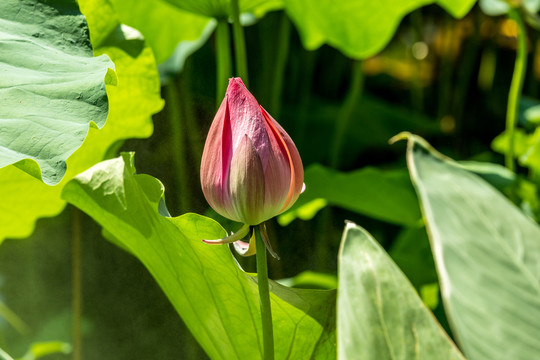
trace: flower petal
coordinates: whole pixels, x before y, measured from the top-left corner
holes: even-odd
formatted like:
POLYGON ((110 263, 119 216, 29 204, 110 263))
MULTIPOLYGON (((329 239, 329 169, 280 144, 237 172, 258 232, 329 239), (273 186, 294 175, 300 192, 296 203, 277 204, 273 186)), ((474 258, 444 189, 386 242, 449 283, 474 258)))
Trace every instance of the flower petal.
POLYGON ((230 118, 228 108, 227 97, 225 97, 215 116, 206 139, 201 162, 200 176, 203 193, 208 203, 221 215, 230 218, 231 212, 231 200, 228 192, 229 170, 232 154, 232 135, 230 125, 230 118))
POLYGON ((253 144, 248 136, 244 135, 243 139, 234 154, 231 163, 229 178, 229 189, 235 216, 230 218, 250 225, 257 225, 266 219, 261 216, 264 210, 264 201, 265 187, 264 174, 260 158, 253 144))
POLYGON ((269 141, 268 136, 265 130, 264 120, 259 109, 259 104, 255 98, 246 88, 240 78, 230 78, 227 90, 228 105, 230 114, 233 143, 233 152, 236 152, 242 140, 243 136, 247 134, 260 157, 264 168, 268 160, 269 146, 269 141))
POLYGON ((279 139, 287 154, 291 170, 291 177, 290 184, 286 199, 282 209, 280 209, 280 213, 291 207, 298 198, 302 190, 304 175, 302 162, 298 151, 293 141, 285 131, 271 116, 262 106, 260 108, 267 125, 271 128, 274 135, 279 139))

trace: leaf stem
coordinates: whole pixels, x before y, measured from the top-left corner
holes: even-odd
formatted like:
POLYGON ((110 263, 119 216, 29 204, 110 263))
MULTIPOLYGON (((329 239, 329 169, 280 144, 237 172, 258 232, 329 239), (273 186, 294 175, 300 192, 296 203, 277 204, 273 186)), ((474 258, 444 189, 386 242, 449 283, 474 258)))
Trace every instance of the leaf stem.
POLYGON ((223 18, 218 20, 216 31, 216 45, 217 61, 216 65, 217 69, 216 88, 216 108, 220 106, 221 101, 225 94, 228 83, 228 79, 232 76, 232 59, 229 27, 227 19, 223 18))
POLYGON ((352 75, 352 81, 347 96, 339 114, 336 124, 333 145, 331 152, 330 166, 337 168, 340 164, 340 158, 343 139, 352 115, 355 105, 357 105, 358 101, 361 97, 363 88, 363 83, 362 60, 355 60, 353 64, 352 75))
POLYGON ((514 136, 518 113, 519 102, 524 82, 525 72, 527 61, 527 38, 525 26, 519 13, 519 10, 514 8, 509 11, 509 17, 516 22, 518 27, 517 42, 517 52, 513 74, 509 92, 507 109, 506 124, 506 131, 508 132, 509 140, 509 146, 508 151, 505 155, 505 165, 510 171, 515 171, 514 154, 514 136))
POLYGON ((246 87, 249 87, 248 74, 247 59, 245 41, 243 28, 240 22, 240 11, 239 7, 238 0, 231 0, 231 5, 233 25, 233 31, 234 45, 236 65, 236 74, 241 77, 246 87))
POLYGON ((186 140, 184 136, 186 132, 182 122, 182 118, 180 106, 180 95, 176 78, 167 85, 166 92, 166 97, 167 111, 170 129, 171 142, 174 166, 176 173, 176 181, 179 187, 177 193, 177 204, 179 212, 182 213, 190 209, 190 199, 189 178, 187 168, 186 140))
POLYGON ((260 306, 262 322, 264 360, 274 360, 274 347, 273 330, 271 309, 269 291, 267 261, 266 248, 262 237, 260 227, 262 224, 253 228, 255 232, 256 246, 257 278, 259 293, 260 306))
POLYGON ((275 63, 274 70, 274 77, 271 82, 272 84, 269 102, 270 106, 269 105, 270 110, 276 119, 279 118, 280 112, 281 96, 282 92, 286 66, 289 50, 290 40, 291 24, 286 14, 284 12, 281 16, 281 20, 278 38, 278 47, 274 59, 275 63))
POLYGON ((73 358, 75 360, 82 360, 82 335, 81 328, 82 306, 82 282, 81 249, 81 213, 79 209, 74 207, 73 209, 72 228, 72 296, 73 318, 72 326, 73 358))

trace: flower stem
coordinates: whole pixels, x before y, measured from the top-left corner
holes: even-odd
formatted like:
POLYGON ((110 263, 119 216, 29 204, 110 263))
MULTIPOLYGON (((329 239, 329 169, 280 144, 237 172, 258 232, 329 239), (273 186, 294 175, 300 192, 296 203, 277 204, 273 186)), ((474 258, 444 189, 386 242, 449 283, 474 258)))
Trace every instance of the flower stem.
POLYGON ((231 5, 233 25, 233 31, 234 45, 236 65, 236 74, 241 77, 246 87, 249 87, 248 76, 247 58, 246 51, 245 41, 243 28, 240 22, 240 11, 239 7, 238 0, 231 0, 231 5))
POLYGON ((259 293, 260 306, 262 322, 264 360, 274 360, 274 347, 273 330, 268 281, 268 274, 266 248, 262 238, 259 226, 253 228, 255 232, 256 246, 257 278, 259 293))
POLYGON ((510 171, 515 171, 514 154, 514 136, 518 113, 519 102, 524 82, 525 72, 527 61, 527 39, 526 30, 518 9, 511 9, 508 16, 517 23, 518 28, 517 41, 517 52, 514 69, 508 99, 506 122, 506 131, 508 132, 509 140, 509 147, 507 152, 505 155, 505 165, 510 171))
POLYGON ((227 19, 225 18, 219 19, 216 31, 216 42, 217 64, 216 62, 217 70, 216 102, 217 102, 216 107, 219 107, 221 101, 226 91, 228 80, 232 75, 231 45, 229 27, 227 19))
POLYGON ((72 283, 73 281, 72 294, 73 320, 72 324, 73 360, 82 360, 82 334, 81 329, 82 307, 82 278, 81 274, 82 270, 81 259, 81 237, 82 233, 81 228, 81 214, 80 209, 73 207, 72 230, 72 283))
POLYGON ((187 169, 187 152, 184 134, 186 133, 181 113, 180 94, 177 83, 178 79, 174 79, 166 86, 166 99, 167 111, 170 129, 172 153, 172 158, 176 175, 175 180, 179 187, 177 202, 178 210, 181 213, 189 210, 191 205, 190 196, 190 188, 189 177, 185 169, 187 169))
POLYGON ((279 33, 278 36, 278 46, 274 60, 275 61, 274 72, 269 102, 270 106, 269 105, 270 110, 276 119, 279 119, 280 111, 281 97, 283 88, 283 84, 285 76, 285 71, 289 50, 290 40, 291 24, 286 14, 281 14, 279 33))

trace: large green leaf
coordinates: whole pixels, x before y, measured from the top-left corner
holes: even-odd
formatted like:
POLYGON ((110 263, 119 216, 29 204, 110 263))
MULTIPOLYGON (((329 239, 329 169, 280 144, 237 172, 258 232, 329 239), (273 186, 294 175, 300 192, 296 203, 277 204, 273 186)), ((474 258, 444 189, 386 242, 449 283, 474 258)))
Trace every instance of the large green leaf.
POLYGON ((435 151, 422 139, 409 134, 407 157, 411 175, 420 199, 440 279, 441 292, 450 323, 463 350, 470 359, 535 359, 540 352, 538 337, 540 333, 540 228, 500 193, 483 180, 435 151))
POLYGON ((437 360, 442 359, 463 359, 461 354, 424 304, 408 280, 378 243, 363 229, 349 222, 344 231, 339 258, 339 284, 337 305, 338 357, 342 359, 361 359, 365 360, 398 359, 406 360, 413 359, 437 360))
POLYGON ((421 222, 421 216, 416 196, 406 172, 401 170, 384 171, 369 167, 349 173, 343 173, 318 165, 311 165, 305 172, 306 189, 304 193, 290 210, 278 218, 280 224, 285 225, 297 217, 307 220, 314 216, 321 206, 312 206, 319 203, 323 206, 327 204, 341 207, 381 220, 396 224, 414 226, 421 222), (323 199, 322 203, 316 199, 323 199))
POLYGON ((336 1, 332 0, 289 0, 284 3, 287 12, 299 30, 304 46, 309 50, 313 50, 326 43, 338 49, 351 58, 361 59, 374 55, 383 49, 390 40, 403 17, 417 8, 428 4, 437 3, 443 7, 455 17, 463 17, 471 8, 476 0, 381 0, 377 1, 347 0, 336 1))
MULTIPOLYGON (((224 237, 226 233, 216 221, 194 214, 188 214, 174 218, 162 216, 159 212, 166 214, 163 199, 163 185, 157 180, 147 175, 136 175, 130 154, 124 154, 122 158, 105 161, 82 173, 66 185, 63 194, 64 198, 90 215, 124 248, 134 255, 144 264, 166 294, 190 330, 212 359, 261 359, 262 339, 257 286, 253 276, 241 271, 227 246, 215 246, 204 244, 200 239, 224 237)), ((305 359, 314 358, 330 359, 335 357, 334 317, 335 291, 290 289, 273 282, 270 289, 275 331, 276 358, 305 359)))
POLYGON ((65 201, 59 197, 65 183, 78 174, 105 158, 110 147, 123 139, 150 136, 153 130, 151 115, 159 111, 163 105, 160 95, 159 79, 151 49, 140 39, 125 35, 109 3, 105 0, 85 0, 80 2, 81 8, 86 15, 91 33, 92 41, 99 41, 101 45, 95 49, 97 54, 106 54, 114 61, 118 80, 117 86, 108 87, 109 101, 109 113, 107 122, 101 130, 91 128, 83 146, 67 159, 68 170, 63 180, 57 186, 48 186, 14 166, 8 166, 0 169, 0 197, 2 201, 0 205, 0 241, 6 238, 22 238, 30 235, 38 218, 57 215, 65 206, 65 201))
POLYGON ((0 95, 2 102, 0 109, 0 168, 15 163, 22 169, 48 184, 53 185, 59 183, 66 171, 66 159, 80 146, 88 133, 90 124, 99 127, 103 126, 107 117, 108 105, 105 84, 114 84, 116 80, 112 63, 107 56, 93 57, 92 48, 88 35, 88 28, 84 17, 79 11, 76 1, 3 0, 0 5, 0 95))

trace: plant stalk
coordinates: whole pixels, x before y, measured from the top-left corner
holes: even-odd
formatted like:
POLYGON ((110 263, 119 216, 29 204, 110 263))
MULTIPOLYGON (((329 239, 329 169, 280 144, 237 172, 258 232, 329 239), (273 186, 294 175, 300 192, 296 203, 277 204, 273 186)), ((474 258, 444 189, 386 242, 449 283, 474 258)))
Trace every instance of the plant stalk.
POLYGON ((291 25, 287 16, 284 12, 281 16, 281 21, 278 38, 278 48, 275 56, 274 77, 271 81, 272 84, 269 103, 270 105, 270 111, 274 114, 275 118, 279 118, 280 113, 281 97, 283 88, 283 84, 285 76, 285 70, 289 51, 290 39, 291 25))
POLYGON ((274 360, 274 348, 273 329, 269 290, 266 248, 260 232, 259 225, 252 228, 255 231, 256 247, 257 278, 259 293, 260 306, 262 323, 263 339, 263 351, 265 360, 274 360))
POLYGON ((226 18, 222 19, 219 19, 216 30, 216 45, 217 61, 216 66, 217 66, 216 101, 216 108, 218 108, 225 94, 228 83, 228 79, 232 76, 232 59, 229 26, 226 18))
POLYGON ((82 360, 82 333, 81 329, 82 307, 82 276, 81 253, 81 215, 80 210, 74 207, 73 209, 72 228, 72 296, 73 318, 72 326, 73 356, 73 360, 82 360))
POLYGON ((362 60, 355 60, 353 64, 352 75, 352 81, 345 101, 340 111, 339 116, 336 122, 336 125, 333 144, 331 151, 330 165, 335 168, 338 168, 340 164, 340 159, 344 136, 351 119, 353 111, 358 102, 361 97, 363 88, 363 81, 364 79, 362 69, 362 60))
POLYGON ((174 167, 176 174, 176 181, 179 186, 177 201, 178 211, 182 213, 190 209, 190 186, 188 172, 184 170, 188 169, 187 162, 187 150, 185 144, 186 140, 184 136, 185 130, 181 121, 180 96, 176 78, 167 85, 166 94, 167 111, 171 135, 171 141, 174 167))
POLYGON ((240 12, 238 0, 231 0, 231 5, 233 25, 233 31, 234 45, 236 65, 236 75, 242 78, 245 85, 249 88, 248 73, 247 59, 245 41, 243 28, 240 22, 240 12))
POLYGON ((511 171, 515 171, 514 154, 514 137, 518 114, 519 103, 524 82, 525 72, 527 64, 527 38, 525 26, 518 11, 520 10, 514 8, 510 10, 509 15, 510 18, 515 21, 518 27, 517 42, 517 51, 513 75, 510 87, 508 99, 506 122, 506 131, 508 132, 509 140, 509 146, 508 151, 505 155, 505 166, 511 171))

